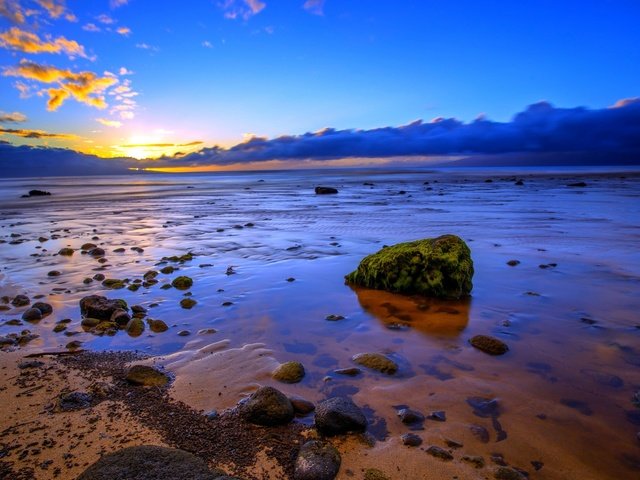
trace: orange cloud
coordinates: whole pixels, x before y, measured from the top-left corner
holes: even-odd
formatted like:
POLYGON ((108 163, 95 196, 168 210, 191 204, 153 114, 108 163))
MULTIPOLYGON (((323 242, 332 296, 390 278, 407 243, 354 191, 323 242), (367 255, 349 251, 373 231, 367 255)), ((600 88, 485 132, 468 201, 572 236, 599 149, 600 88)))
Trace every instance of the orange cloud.
POLYGON ((78 136, 71 134, 50 133, 40 130, 16 129, 4 129, 0 128, 0 135, 12 135, 21 137, 26 138, 32 138, 36 139, 45 138, 70 139, 74 139, 78 136))
POLYGON ((115 128, 119 128, 122 126, 122 122, 116 120, 112 120, 103 118, 96 118, 96 122, 97 121, 103 125, 109 127, 115 128))
POLYGON ((125 36, 127 36, 131 34, 131 32, 130 28, 126 27, 120 27, 115 31, 119 34, 125 36))
POLYGON ((3 74, 5 76, 14 76, 47 84, 57 84, 57 88, 52 88, 45 91, 49 96, 47 109, 53 111, 60 107, 65 100, 71 96, 78 101, 87 105, 102 109, 107 107, 104 93, 108 88, 117 83, 118 79, 112 76, 100 77, 93 72, 88 71, 80 72, 73 72, 69 70, 46 65, 42 65, 23 59, 18 66, 5 68, 3 74))
POLYGON ((13 23, 18 24, 22 24, 25 20, 25 16, 20 5, 19 1, 15 0, 0 0, 0 15, 6 18, 13 23))
POLYGON ((242 18, 242 19, 246 20, 252 16, 257 14, 265 8, 267 4, 260 0, 225 0, 219 3, 219 6, 225 11, 224 16, 230 19, 242 18))
POLYGON ((72 57, 80 56, 78 57, 88 58, 83 46, 73 40, 69 40, 62 36, 54 39, 48 37, 43 41, 37 34, 26 31, 17 27, 13 27, 0 35, 0 47, 27 53, 52 53, 57 54, 64 53, 72 57))

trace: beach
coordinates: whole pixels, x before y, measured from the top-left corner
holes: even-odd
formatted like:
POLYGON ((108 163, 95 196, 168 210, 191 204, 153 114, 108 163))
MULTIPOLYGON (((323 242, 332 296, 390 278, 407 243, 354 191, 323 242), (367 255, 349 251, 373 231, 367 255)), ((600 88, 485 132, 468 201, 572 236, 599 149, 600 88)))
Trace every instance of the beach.
POLYGON ((215 466, 242 478, 289 478, 297 450, 305 439, 316 438, 312 414, 297 417, 289 427, 251 427, 235 417, 234 406, 263 385, 316 403, 335 396, 349 396, 367 414, 368 433, 330 438, 343 458, 337 479, 371 478, 373 469, 391 479, 492 479, 501 465, 527 473, 530 479, 631 479, 640 473, 640 410, 633 400, 640 387, 640 171, 631 169, 421 169, 417 168, 225 173, 202 175, 133 174, 125 176, 0 179, 0 298, 0 339, 28 330, 21 345, 4 342, 0 354, 0 402, 5 406, 0 419, 0 477, 46 478, 73 479, 103 454, 130 445, 153 444, 189 449, 215 466), (355 269, 362 258, 389 244, 454 233, 470 246, 475 272, 471 297, 455 300, 424 299, 346 285, 343 277, 355 269), (137 337, 120 330, 99 335, 81 326, 80 299, 97 294, 143 307, 147 319, 162 320, 169 329, 153 332, 148 322, 137 337), (170 374, 172 383, 153 400, 164 407, 145 414, 144 402, 117 382, 130 362, 154 365, 170 374), (241 428, 252 447, 235 458, 220 445, 194 443, 189 431, 199 431, 198 417, 214 432, 231 432, 241 428), (55 411, 55 400, 66 392, 87 390, 96 381, 115 385, 112 396, 94 397, 86 409, 55 411), (393 376, 363 368, 353 376, 335 371, 355 367, 354 354, 383 353, 400 367, 393 376), (28 306, 13 306, 11 300, 20 294, 51 305, 54 312, 33 323, 21 319, 28 306), (500 338, 510 349, 504 356, 490 356, 468 344, 478 334, 500 338), (284 383, 272 378, 272 371, 287 360, 304 364, 305 376, 299 383, 284 383), (404 407, 420 411, 427 419, 411 426, 401 422, 397 412, 404 407), (35 357, 42 365, 19 368, 29 354, 70 351, 76 348, 86 353, 35 357), (162 427, 163 411, 184 419, 171 430, 162 427), (404 446, 400 437, 408 432, 421 436, 421 446, 404 446), (189 276, 194 285, 183 290, 170 285, 179 276, 189 276), (86 242, 105 250, 102 256, 81 253, 86 242), (52 196, 21 198, 33 188, 49 191, 52 196), (316 195, 316 186, 336 187, 338 194, 316 195), (451 459, 426 453, 432 445, 447 451, 451 459), (55 432, 55 445, 40 445, 55 432), (59 255, 62 248, 72 248, 72 255, 59 255), (216 410, 215 419, 203 414, 216 410))

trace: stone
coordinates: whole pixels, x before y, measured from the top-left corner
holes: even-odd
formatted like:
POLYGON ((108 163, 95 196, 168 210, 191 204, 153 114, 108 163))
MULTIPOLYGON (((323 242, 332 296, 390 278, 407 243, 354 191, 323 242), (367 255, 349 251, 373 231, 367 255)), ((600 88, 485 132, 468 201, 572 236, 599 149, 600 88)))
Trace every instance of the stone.
POLYGON ((355 363, 373 370, 390 375, 396 373, 398 369, 398 365, 386 356, 378 353, 361 353, 353 356, 352 359, 355 363))
POLYGON ((565 186, 572 187, 587 187, 587 184, 584 182, 576 182, 574 183, 570 183, 565 186))
POLYGON ((334 314, 330 314, 325 317, 325 319, 328 321, 339 321, 344 319, 345 317, 341 315, 334 314))
POLYGON ((303 365, 299 362, 294 361, 291 361, 280 364, 272 373, 272 377, 277 380, 286 383, 297 383, 301 381, 305 374, 305 370, 303 365))
POLYGON ((81 326, 88 328, 93 328, 97 326, 101 321, 100 319, 90 317, 86 317, 81 320, 81 326))
POLYGON ((43 302, 36 302, 32 304, 32 308, 34 308, 39 309, 43 316, 45 316, 50 314, 53 312, 53 308, 50 304, 43 302))
POLYGON ((295 413, 303 416, 308 414, 314 411, 315 407, 314 403, 303 398, 298 396, 290 396, 289 399, 294 409, 295 413))
POLYGON ((179 276, 174 279, 171 283, 172 286, 177 289, 182 290, 186 290, 190 288, 193 284, 193 281, 190 277, 186 276, 179 276))
POLYGON ((168 326, 167 325, 164 321, 160 320, 149 319, 148 321, 151 331, 155 333, 160 333, 164 332, 168 330, 168 326))
POLYGON ((61 272, 57 270, 52 270, 47 273, 47 276, 52 277, 56 277, 61 275, 61 272))
POLYGON ((509 351, 509 347, 503 342, 497 338, 485 335, 476 335, 469 340, 469 343, 474 347, 482 351, 491 355, 502 355, 509 351))
POLYGON ((185 298, 180 301, 180 306, 185 309, 190 309, 197 304, 197 301, 191 298, 185 298))
POLYGON ((177 333, 178 336, 182 336, 183 337, 191 335, 191 332, 188 330, 182 330, 177 333))
POLYGON ((425 418, 424 415, 417 411, 407 408, 403 408, 397 412, 398 416, 403 424, 411 424, 421 422, 423 422, 425 418))
POLYGON ((145 326, 144 322, 141 319, 135 318, 128 322, 125 328, 127 333, 131 336, 135 337, 139 336, 144 332, 145 326))
POLYGON ((267 426, 279 425, 289 423, 294 417, 294 409, 289 399, 281 392, 273 387, 263 386, 251 395, 240 407, 240 415, 246 420, 255 424, 267 426))
POLYGON ((473 265, 470 250, 464 241, 455 235, 444 235, 439 237, 398 244, 385 247, 376 253, 365 257, 360 263, 356 270, 344 277, 348 284, 403 294, 417 294, 439 298, 458 298, 468 296, 472 289, 473 265))
POLYGON ((442 460, 447 461, 453 460, 453 456, 451 453, 444 449, 440 447, 436 446, 430 446, 426 451, 426 453, 442 460))
POLYGON ((72 256, 74 252, 75 251, 71 248, 63 248, 58 251, 59 256, 60 255, 65 256, 72 256))
POLYGON ((145 365, 132 365, 127 372, 125 379, 131 384, 143 386, 165 386, 170 380, 166 374, 155 368, 145 365))
POLYGON ((90 250, 97 247, 97 245, 93 243, 86 243, 81 246, 81 250, 89 251, 90 250))
POLYGON ((505 466, 501 466, 495 471, 494 478, 497 480, 527 480, 526 476, 513 468, 505 466))
POLYGON ((134 305, 130 307, 132 308, 131 309, 134 314, 145 313, 147 312, 146 308, 143 307, 139 305, 134 305))
POLYGON ((423 441, 421 437, 419 435, 411 433, 407 433, 400 436, 401 440, 404 446, 416 447, 421 445, 423 441))
POLYGON ((445 422, 446 420, 446 415, 445 411, 432 411, 427 417, 428 419, 436 421, 445 422))
POLYGON ((315 188, 315 193, 318 194, 337 194, 338 190, 337 189, 332 187, 327 187, 319 186, 315 188))
POLYGON ((367 425, 367 420, 360 408, 350 399, 346 397, 335 397, 323 401, 318 404, 316 408, 315 419, 315 424, 318 431, 323 435, 330 436, 353 432, 365 432, 367 425))
POLYGON ((50 196, 51 194, 50 192, 36 189, 34 189, 29 191, 27 195, 23 195, 22 197, 26 197, 43 196, 50 196))
POLYGON ((26 321, 38 321, 42 319, 42 314, 40 310, 36 308, 29 308, 29 309, 22 313, 22 319, 26 321))
POLYGON ((110 317, 110 321, 115 323, 121 326, 125 326, 130 322, 131 318, 127 311, 123 309, 115 309, 110 317))
POLYGON ((468 455, 464 455, 461 460, 467 463, 468 463, 478 469, 483 468, 485 465, 485 461, 483 457, 481 456, 468 455))
POLYGON ((106 254, 105 250, 99 247, 95 247, 88 251, 88 254, 92 256, 93 257, 102 257, 106 254))
POLYGON ((516 266, 520 264, 521 262, 518 260, 513 259, 508 261, 507 260, 507 265, 512 266, 516 266))
POLYGON ((107 278, 102 281, 102 285, 106 288, 111 289, 120 289, 125 287, 125 283, 124 281, 120 279, 115 279, 107 278))
POLYGON ((333 480, 337 475, 340 468, 341 460, 339 452, 330 443, 314 440, 307 442, 301 447, 296 460, 293 480, 333 480))
POLYGON ((81 473, 77 480, 113 480, 117 479, 140 480, 174 479, 185 480, 215 480, 220 478, 220 474, 209 469, 205 461, 188 452, 177 449, 157 446, 144 445, 125 448, 105 455, 81 473))
POLYGON ((96 295, 90 295, 92 296, 83 297, 80 301, 81 314, 86 317, 96 318, 102 320, 110 320, 113 313, 117 310, 127 310, 128 307, 125 301, 121 299, 109 299, 105 297, 96 295))
POLYGON ((58 399, 57 404, 55 408, 56 411, 71 411, 83 409, 87 408, 91 406, 92 398, 90 394, 83 392, 74 391, 66 394, 61 395, 58 399))
POLYGON ((362 370, 356 367, 350 367, 348 368, 338 369, 334 370, 334 373, 342 375, 353 376, 355 376, 363 372, 362 371, 362 370))
POLYGON ((364 475, 364 480, 392 480, 387 475, 378 469, 372 468, 370 468, 365 470, 364 475))
POLYGON ((19 307, 26 306, 30 304, 30 299, 25 295, 17 295, 16 298, 15 296, 11 302, 12 306, 19 307))
POLYGON ((164 267, 160 270, 160 273, 165 274, 169 274, 173 273, 176 269, 175 267, 169 265, 164 267))

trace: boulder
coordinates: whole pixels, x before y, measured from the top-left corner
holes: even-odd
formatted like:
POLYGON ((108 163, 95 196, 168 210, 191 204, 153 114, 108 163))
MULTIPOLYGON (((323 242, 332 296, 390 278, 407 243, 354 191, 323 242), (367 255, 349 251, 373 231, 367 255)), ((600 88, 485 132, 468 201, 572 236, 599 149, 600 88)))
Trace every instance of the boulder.
POLYGON ((268 426, 285 424, 291 421, 294 417, 294 409, 289 399, 281 392, 273 387, 266 386, 260 388, 249 397, 247 401, 240 406, 240 415, 246 420, 255 424, 268 426))
POLYGON ((37 302, 33 303, 32 308, 36 308, 36 309, 40 310, 41 314, 44 316, 51 314, 53 312, 53 308, 50 304, 43 302, 37 302))
POLYGON ((294 361, 290 361, 282 364, 277 367, 272 374, 272 377, 277 380, 286 383, 297 383, 301 381, 305 374, 305 370, 303 365, 299 362, 294 361))
POLYGON ((340 467, 341 462, 341 458, 339 453, 334 446, 326 442, 313 440, 306 443, 301 447, 296 460, 294 475, 294 480, 332 480, 336 477, 340 467))
POLYGON ((156 446, 145 445, 125 448, 102 456, 97 462, 89 466, 76 480, 112 480, 116 479, 141 480, 173 479, 188 480, 214 480, 219 478, 220 474, 209 469, 206 462, 188 452, 171 448, 156 446))
POLYGON ((121 326, 127 325, 131 319, 130 316, 126 310, 120 308, 113 311, 113 312, 110 318, 110 321, 115 323, 121 326))
POLYGON ((135 337, 140 336, 144 332, 145 326, 144 322, 138 318, 133 318, 126 326, 126 331, 130 336, 135 337))
POLYGON ((83 297, 80 301, 81 314, 86 317, 96 318, 102 320, 110 320, 113 313, 117 310, 128 310, 128 307, 125 301, 120 299, 107 299, 106 297, 95 295, 90 295, 92 296, 83 297))
POLYGON ((391 375, 397 372, 398 368, 397 364, 386 356, 378 353, 360 353, 352 357, 352 360, 358 364, 377 371, 391 375))
POLYGON ((25 295, 18 295, 12 299, 11 304, 16 307, 18 307, 25 306, 30 304, 30 298, 25 295))
POLYGON ((169 327, 167 325, 164 321, 160 320, 150 319, 148 319, 148 323, 150 328, 152 332, 157 333, 161 333, 167 331, 169 327))
POLYGON ((350 432, 364 432, 368 424, 366 418, 359 407, 350 399, 346 397, 334 397, 319 403, 316 408, 315 419, 315 424, 317 429, 321 434, 329 436, 342 434, 350 432))
POLYGON ((169 377, 164 373, 152 367, 145 365, 133 365, 128 371, 125 378, 128 382, 135 385, 150 386, 164 386, 170 381, 169 377))
POLYGON ((457 298, 468 296, 472 290, 473 264, 469 249, 463 240, 454 235, 445 235, 431 239, 426 239, 385 247, 378 252, 364 258, 356 270, 346 276, 347 283, 370 288, 405 294, 417 294, 440 298, 457 298))
POLYGON ((172 286, 177 289, 182 290, 186 290, 190 288, 193 284, 193 280, 190 277, 186 276, 179 276, 174 279, 171 283, 172 286))
POLYGON ((28 308, 22 315, 22 319, 26 321, 38 321, 42 319, 42 313, 39 309, 35 308, 28 308))

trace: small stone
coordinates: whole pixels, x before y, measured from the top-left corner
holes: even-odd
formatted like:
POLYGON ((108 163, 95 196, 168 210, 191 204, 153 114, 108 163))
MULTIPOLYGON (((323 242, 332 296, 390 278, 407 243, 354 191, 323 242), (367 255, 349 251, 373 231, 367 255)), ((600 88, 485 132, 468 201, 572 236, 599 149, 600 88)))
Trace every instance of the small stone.
POLYGON ((305 374, 304 366, 299 362, 294 361, 290 361, 282 364, 277 367, 272 374, 272 377, 277 380, 286 383, 297 383, 301 381, 305 374))
POLYGON ((62 324, 56 324, 53 329, 54 334, 55 333, 59 333, 62 332, 67 329, 66 325, 62 324))
POLYGON ((93 276, 93 279, 97 281, 101 281, 105 280, 105 275, 100 273, 98 273, 93 276))
POLYGON ((361 432, 365 431, 367 424, 366 418, 359 407, 350 399, 346 397, 333 397, 319 403, 316 408, 315 421, 316 428, 321 434, 329 436, 352 432, 361 432))
POLYGON ((516 260, 512 259, 507 262, 507 265, 512 266, 516 266, 520 264, 521 262, 518 260, 516 260))
POLYGON ((446 445, 450 448, 458 449, 463 447, 463 445, 462 443, 455 440, 445 438, 444 440, 446 445))
POLYGON ((484 427, 480 425, 474 424, 469 427, 471 432, 480 442, 484 443, 488 443, 490 438, 488 430, 484 427))
POLYGON ((16 307, 20 307, 25 306, 30 304, 30 299, 25 295, 16 295, 11 302, 12 305, 16 307))
POLYGON ((77 339, 66 344, 65 348, 69 350, 77 350, 82 346, 82 342, 78 341, 77 339))
POLYGON ((57 404, 55 409, 58 411, 72 411, 76 410, 85 409, 91 406, 92 398, 88 393, 76 391, 62 395, 58 398, 57 404))
POLYGON ((289 399, 293 407, 296 414, 302 415, 306 415, 310 413, 316 409, 314 403, 303 398, 298 396, 290 396, 289 399))
POLYGON ((348 367, 350 368, 346 368, 334 370, 334 373, 342 375, 353 376, 355 376, 363 372, 362 371, 362 370, 356 367, 348 367))
POLYGON ((40 310, 36 308, 29 308, 29 309, 25 311, 22 315, 22 319, 26 321, 38 321, 42 319, 42 314, 40 310))
POLYGON ((90 250, 97 247, 97 245, 93 243, 86 243, 81 246, 81 250, 89 251, 90 250))
POLYGON ((100 319, 90 317, 86 317, 81 320, 81 326, 88 328, 93 328, 97 326, 101 321, 100 319))
POLYGON ((485 465, 485 461, 483 457, 481 456, 464 455, 462 458, 462 462, 463 461, 470 464, 475 467, 473 468, 479 469, 484 467, 485 465))
POLYGON ((385 473, 377 469, 373 468, 370 468, 365 470, 364 475, 364 480, 392 480, 385 473))
POLYGON ((160 273, 165 274, 169 274, 173 273, 176 269, 175 267, 169 265, 164 267, 160 270, 160 273))
POLYGON ((315 193, 318 194, 337 194, 338 192, 339 191, 335 188, 331 187, 325 187, 319 186, 315 188, 315 193))
POLYGON ((423 422, 425 418, 423 414, 415 410, 407 408, 403 408, 397 412, 398 416, 403 424, 411 424, 421 422, 423 422))
POLYGON ((164 332, 168 330, 168 326, 167 325, 164 321, 160 320, 149 319, 149 326, 152 332, 157 333, 159 333, 164 332))
POLYGON ((50 277, 56 277, 61 275, 61 272, 56 270, 51 270, 53 271, 50 271, 46 274, 50 277))
POLYGON ((74 252, 75 251, 71 248, 63 248, 59 250, 58 254, 64 256, 72 256, 74 252))
POLYGON ((18 367, 20 369, 25 369, 38 368, 45 365, 44 362, 36 360, 29 360, 18 363, 18 367))
POLYGON ((312 440, 305 443, 300 449, 295 463, 294 480, 333 480, 337 475, 340 468, 341 459, 339 452, 330 443, 314 440, 312 440))
POLYGON ((182 290, 186 290, 190 288, 193 284, 193 281, 190 277, 186 276, 179 276, 174 279, 171 283, 172 286, 177 289, 182 290))
POLYGON ((104 249, 97 247, 90 249, 88 253, 88 254, 95 258, 102 257, 104 256, 106 252, 105 251, 104 249))
POLYGON ((446 421, 446 413, 443 411, 435 411, 430 413, 427 417, 427 418, 431 420, 443 422, 446 421))
POLYGON ((437 458, 447 461, 453 460, 453 456, 451 453, 444 449, 440 447, 436 446, 431 446, 425 451, 429 454, 437 458))
POLYGON ((121 309, 117 309, 113 311, 111 316, 110 321, 115 323, 121 326, 125 326, 130 322, 131 318, 127 311, 121 309))
POLYGON ((272 387, 261 387, 248 398, 240 407, 240 412, 241 416, 251 423, 268 426, 284 424, 288 423, 294 418, 294 409, 289 399, 280 391, 272 387))
POLYGON ((139 336, 144 332, 145 326, 144 322, 138 318, 134 318, 128 322, 126 326, 126 331, 131 337, 135 337, 139 336))
POLYGON ((197 303, 197 301, 191 298, 183 298, 180 302, 180 306, 185 309, 190 309, 194 307, 197 303))
POLYGON ((398 365, 386 356, 378 353, 361 353, 353 356, 352 360, 356 363, 365 367, 390 375, 396 373, 398 369, 398 365))
POLYGON ((505 467, 499 467, 494 474, 494 478, 497 480, 527 480, 527 477, 518 471, 513 468, 504 466, 505 467))
POLYGON ((169 377, 164 373, 152 367, 145 365, 135 365, 130 367, 125 378, 130 384, 145 386, 165 386, 169 381, 169 377))
POLYGON ((217 330, 213 328, 205 328, 207 329, 202 329, 197 332, 198 335, 207 335, 217 333, 217 330))
POLYGON ((500 355, 504 354, 509 351, 509 347, 505 343, 498 339, 494 337, 483 335, 476 335, 469 340, 470 344, 474 347, 482 351, 491 355, 500 355))
POLYGON ((145 313, 148 311, 143 307, 139 305, 134 305, 130 307, 132 308, 131 309, 134 314, 145 313))
POLYGON ((330 321, 339 321, 344 319, 345 317, 341 315, 331 314, 330 314, 325 317, 325 320, 330 321))
POLYGON ((401 438, 403 445, 412 447, 416 447, 421 445, 423 441, 421 437, 419 435, 411 433, 406 433, 401 436, 401 438))
POLYGON ((177 335, 183 337, 191 335, 191 332, 187 330, 180 330, 177 335))

